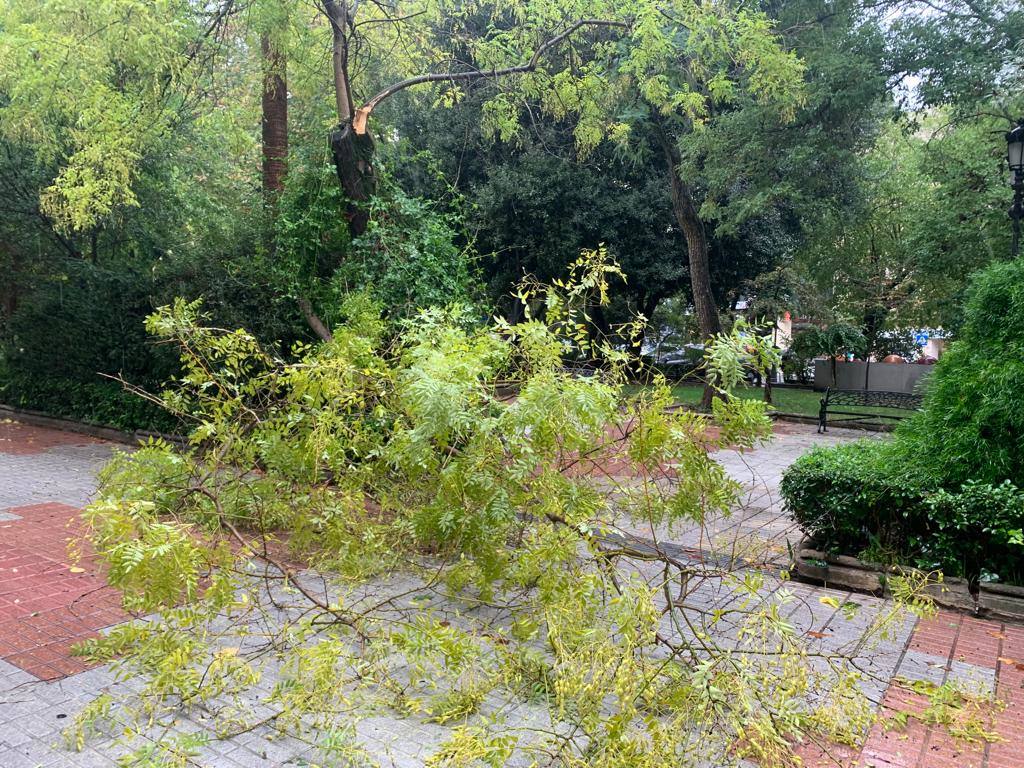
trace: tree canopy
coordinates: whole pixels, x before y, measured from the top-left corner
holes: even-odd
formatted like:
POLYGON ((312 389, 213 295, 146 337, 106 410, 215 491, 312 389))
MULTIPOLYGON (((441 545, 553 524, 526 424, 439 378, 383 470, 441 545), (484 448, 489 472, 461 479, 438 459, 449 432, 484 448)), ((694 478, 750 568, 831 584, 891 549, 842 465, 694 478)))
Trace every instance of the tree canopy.
MULTIPOLYGON (((126 275, 132 284, 123 322, 138 330, 145 313, 176 295, 203 296, 215 320, 245 326, 284 352, 297 340, 329 336, 345 294, 367 290, 395 320, 423 305, 475 301, 478 314, 517 310, 508 290, 526 272, 550 280, 584 248, 608 247, 628 276, 613 305, 592 320, 607 329, 630 307, 651 316, 663 299, 681 298, 694 319, 694 342, 717 330, 741 297, 767 308, 753 293, 772 290, 768 274, 796 273, 815 321, 852 320, 869 337, 911 323, 956 327, 963 288, 972 271, 1005 256, 1008 238, 997 132, 1020 106, 1017 7, 994 0, 929 9, 914 0, 871 6, 802 0, 738 7, 722 3, 476 2, 459 5, 227 0, 205 3, 110 2, 72 10, 63 3, 8 0, 0 24, 0 185, 4 190, 1 252, 5 398, 31 405, 30 381, 75 321, 62 298, 69 289, 93 307, 126 275), (871 242, 884 218, 892 231, 871 242)), ((98 374, 164 369, 142 336, 102 322, 95 355, 64 354, 66 375, 96 384, 98 374)))

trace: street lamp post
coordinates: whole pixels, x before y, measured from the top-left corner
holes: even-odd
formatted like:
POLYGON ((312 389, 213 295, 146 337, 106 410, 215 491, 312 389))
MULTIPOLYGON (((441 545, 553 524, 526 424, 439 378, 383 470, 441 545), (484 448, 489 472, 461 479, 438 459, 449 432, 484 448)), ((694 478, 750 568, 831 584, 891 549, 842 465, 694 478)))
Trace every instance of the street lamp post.
POLYGON ((1013 232, 1011 249, 1013 257, 1017 258, 1019 254, 1021 221, 1024 216, 1024 119, 1021 119, 1015 127, 1006 134, 1007 148, 1007 159, 1011 177, 1011 186, 1014 192, 1013 204, 1009 212, 1012 223, 1013 232))

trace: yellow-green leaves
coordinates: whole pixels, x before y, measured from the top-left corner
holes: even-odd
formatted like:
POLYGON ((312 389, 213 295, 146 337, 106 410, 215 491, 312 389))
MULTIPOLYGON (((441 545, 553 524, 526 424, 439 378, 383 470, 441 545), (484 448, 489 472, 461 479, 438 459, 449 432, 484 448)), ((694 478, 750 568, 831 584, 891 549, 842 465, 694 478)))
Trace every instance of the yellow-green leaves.
MULTIPOLYGON (((428 761, 437 766, 505 765, 514 755, 591 768, 650 768, 683 763, 699 742, 699 765, 736 755, 758 757, 765 766, 787 764, 790 743, 811 733, 849 741, 866 722, 851 673, 830 658, 810 663, 809 640, 797 629, 795 595, 757 569, 736 573, 663 542, 664 529, 682 525, 710 541, 710 525, 738 505, 743 488, 713 455, 718 448, 750 445, 769 433, 763 405, 723 395, 710 415, 676 409, 664 380, 640 391, 624 382, 637 360, 584 333, 594 307, 606 304, 619 268, 600 250, 584 254, 567 276, 549 287, 527 282, 520 293, 532 316, 519 324, 471 322, 457 309, 421 312, 388 337, 368 307, 319 347, 299 347, 293 361, 276 360, 246 333, 206 327, 198 305, 180 302, 151 316, 148 327, 180 348, 184 375, 172 385, 165 401, 197 424, 186 452, 156 442, 118 460, 104 474, 101 498, 85 512, 88 535, 131 607, 163 610, 158 621, 127 624, 81 650, 100 661, 116 658, 122 675, 142 675, 147 685, 125 719, 142 725, 201 704, 220 734, 249 729, 257 717, 288 733, 313 726, 323 753, 342 762, 366 760, 353 721, 364 711, 428 722, 447 736, 428 761), (571 361, 596 352, 605 356, 599 369, 572 367, 571 361), (812 700, 830 713, 816 718, 804 704, 812 700)), ((737 383, 745 365, 763 366, 774 359, 765 341, 741 326, 711 344, 709 365, 720 384, 737 383)), ((68 738, 79 744, 108 710, 101 703, 68 738)), ((174 761, 189 745, 172 745, 174 761)))
POLYGON ((184 90, 183 72, 190 60, 190 45, 199 37, 201 17, 198 7, 176 0, 152 3, 139 0, 108 0, 83 5, 57 0, 24 3, 19 0, 4 5, 3 34, 0 38, 0 90, 6 97, 0 109, 0 131, 5 139, 30 145, 42 164, 58 168, 52 182, 41 194, 41 208, 66 232, 88 229, 102 223, 119 209, 138 204, 133 186, 144 153, 159 141, 172 122, 179 86, 184 90))
POLYGON ((140 111, 123 96, 104 86, 97 85, 91 94, 82 96, 76 124, 68 133, 70 151, 63 166, 51 185, 42 192, 41 207, 66 231, 85 230, 102 221, 120 207, 137 205, 137 199, 132 187, 141 155, 142 138, 137 123, 145 119, 140 111))
POLYGON ((102 500, 90 505, 83 514, 90 536, 107 567, 107 579, 124 592, 126 600, 132 607, 143 610, 172 606, 180 600, 190 601, 198 597, 200 577, 212 559, 204 544, 196 539, 189 525, 162 521, 155 516, 153 504, 140 501, 121 503, 115 500, 102 500))

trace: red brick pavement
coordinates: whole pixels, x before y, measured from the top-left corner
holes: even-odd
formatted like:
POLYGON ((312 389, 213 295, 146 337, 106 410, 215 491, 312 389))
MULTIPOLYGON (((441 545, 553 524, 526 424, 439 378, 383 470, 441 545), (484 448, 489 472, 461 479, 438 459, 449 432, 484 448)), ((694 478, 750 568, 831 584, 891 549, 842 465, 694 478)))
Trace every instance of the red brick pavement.
POLYGON ((57 446, 70 445, 86 445, 103 443, 99 440, 82 434, 31 426, 3 419, 0 423, 0 453, 16 455, 30 455, 44 452, 57 446))
POLYGON ((845 768, 1024 768, 1024 626, 984 620, 943 610, 933 619, 918 622, 908 648, 945 659, 947 664, 958 661, 996 671, 996 699, 1004 708, 986 709, 985 716, 993 719, 984 725, 997 732, 1000 740, 988 743, 953 738, 944 727, 927 727, 912 717, 905 728, 893 728, 890 721, 896 712, 919 713, 928 706, 927 697, 893 683, 886 692, 879 721, 874 725, 860 751, 839 747, 826 751, 817 746, 803 745, 797 751, 807 767, 818 768, 841 766, 845 768))
POLYGON ((89 665, 69 652, 73 644, 97 634, 97 630, 122 622, 128 618, 120 609, 118 593, 107 584, 94 557, 86 556, 76 565, 71 564, 67 550, 68 540, 76 534, 77 509, 64 504, 48 503, 8 509, 22 519, 0 523, 0 658, 42 679, 53 679, 85 670, 89 665))

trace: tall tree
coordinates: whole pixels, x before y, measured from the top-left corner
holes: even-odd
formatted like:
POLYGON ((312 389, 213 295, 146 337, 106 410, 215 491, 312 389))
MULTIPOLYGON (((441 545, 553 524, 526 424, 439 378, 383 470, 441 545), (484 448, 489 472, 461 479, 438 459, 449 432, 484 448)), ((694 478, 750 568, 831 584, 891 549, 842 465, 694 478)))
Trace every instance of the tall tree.
POLYGON ((628 277, 617 290, 609 316, 615 317, 624 302, 650 318, 660 301, 685 287, 687 271, 679 255, 685 245, 672 217, 668 192, 658 167, 617 157, 612 147, 604 144, 584 159, 577 156, 572 122, 548 117, 535 106, 519 140, 503 142, 483 137, 479 117, 481 106, 495 95, 492 89, 481 88, 451 109, 439 110, 416 99, 398 98, 387 116, 403 140, 386 154, 402 185, 411 192, 441 200, 450 199, 464 217, 466 228, 481 256, 481 266, 493 299, 509 318, 516 321, 523 306, 510 293, 526 273, 544 282, 559 278, 584 249, 592 250, 604 245, 628 277))
POLYGON ((262 187, 269 200, 274 201, 284 187, 288 150, 288 105, 287 82, 287 59, 282 47, 273 34, 266 32, 261 35, 261 46, 263 69, 262 102, 262 187))
POLYGON ((718 111, 749 102, 773 113, 779 123, 791 119, 802 99, 800 59, 782 48, 764 14, 719 4, 676 0, 667 5, 647 0, 611 4, 593 2, 577 8, 529 1, 500 12, 492 11, 486 33, 475 34, 471 9, 458 18, 431 19, 432 5, 419 9, 411 16, 393 16, 375 4, 357 6, 344 0, 331 0, 324 7, 331 24, 335 94, 339 123, 331 138, 339 179, 353 205, 348 214, 356 234, 366 227, 365 207, 358 205, 372 194, 374 142, 368 120, 383 101, 413 86, 434 84, 448 100, 458 99, 466 85, 486 78, 504 83, 507 90, 489 101, 482 112, 486 130, 507 138, 519 130, 520 97, 532 97, 557 118, 571 117, 576 122, 575 135, 580 152, 589 152, 608 137, 625 146, 635 137, 656 147, 664 162, 677 223, 686 241, 693 300, 702 333, 708 337, 720 329, 710 282, 707 235, 699 193, 679 171, 684 155, 683 139, 701 130, 718 111), (364 34, 399 35, 409 23, 431 29, 433 48, 421 46, 424 34, 411 38, 423 54, 415 62, 441 60, 440 70, 415 73, 382 88, 356 108, 350 57, 364 34), (383 13, 383 17, 358 18, 358 14, 383 13))
POLYGON ((900 82, 910 78, 912 82, 905 90, 910 106, 955 106, 967 115, 981 110, 999 112, 1016 118, 1024 104, 1024 6, 1017 0, 950 0, 937 4, 930 0, 895 0, 890 4, 900 11, 894 14, 889 39, 889 73, 900 82))

